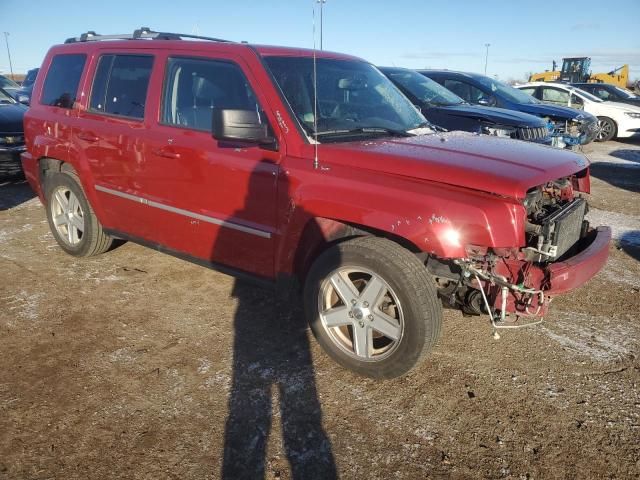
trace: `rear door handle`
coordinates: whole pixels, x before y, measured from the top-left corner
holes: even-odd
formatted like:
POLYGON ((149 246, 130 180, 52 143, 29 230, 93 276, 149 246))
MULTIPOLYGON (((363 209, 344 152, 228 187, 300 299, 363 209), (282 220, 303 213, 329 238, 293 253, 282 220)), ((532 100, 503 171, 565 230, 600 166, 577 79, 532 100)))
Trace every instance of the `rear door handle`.
POLYGON ((174 159, 178 159, 180 158, 180 154, 174 151, 169 147, 164 147, 157 149, 153 150, 154 154, 165 158, 174 159))
POLYGON ((85 141, 90 142, 96 142, 100 139, 96 135, 90 132, 79 132, 78 134, 78 138, 85 141))

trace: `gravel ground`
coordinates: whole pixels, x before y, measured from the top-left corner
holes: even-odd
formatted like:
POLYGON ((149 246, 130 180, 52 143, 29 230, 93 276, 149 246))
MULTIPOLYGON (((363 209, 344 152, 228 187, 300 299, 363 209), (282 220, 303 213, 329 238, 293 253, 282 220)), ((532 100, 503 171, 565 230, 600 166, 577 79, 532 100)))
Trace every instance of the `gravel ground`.
POLYGON ((464 318, 456 311, 446 310, 442 338, 427 362, 402 379, 377 382, 352 375, 329 360, 301 324, 300 314, 281 315, 270 292, 236 282, 231 278, 130 243, 104 255, 84 260, 65 255, 56 245, 48 229, 42 207, 23 182, 0 182, 0 479, 157 478, 193 479, 238 477, 238 467, 252 478, 330 478, 337 473, 342 479, 497 478, 639 478, 640 451, 640 143, 610 142, 584 148, 593 163, 591 221, 612 225, 616 241, 605 269, 578 292, 555 300, 551 313, 540 327, 504 333, 499 341, 493 340, 486 318, 464 318))

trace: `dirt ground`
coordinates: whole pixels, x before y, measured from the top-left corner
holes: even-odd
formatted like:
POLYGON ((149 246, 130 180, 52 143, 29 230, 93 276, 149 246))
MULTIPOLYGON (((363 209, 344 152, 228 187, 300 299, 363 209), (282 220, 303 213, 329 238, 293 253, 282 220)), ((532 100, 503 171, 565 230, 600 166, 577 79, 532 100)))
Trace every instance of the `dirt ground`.
POLYGON ((587 146, 584 151, 594 163, 590 220, 613 226, 615 239, 606 268, 581 290, 555 300, 551 313, 540 327, 504 333, 499 341, 493 340, 487 318, 465 318, 456 311, 446 311, 442 338, 427 362, 402 379, 378 382, 354 376, 328 360, 294 313, 289 320, 277 312, 271 292, 240 284, 224 275, 130 243, 104 255, 85 260, 67 256, 57 247, 45 221, 44 210, 23 182, 0 182, 0 479, 72 479, 81 478, 192 479, 221 478, 226 447, 229 472, 240 465, 257 478, 331 478, 336 471, 342 479, 501 478, 639 478, 640 467, 640 142, 612 142, 587 146), (249 446, 258 454, 241 457, 249 446))

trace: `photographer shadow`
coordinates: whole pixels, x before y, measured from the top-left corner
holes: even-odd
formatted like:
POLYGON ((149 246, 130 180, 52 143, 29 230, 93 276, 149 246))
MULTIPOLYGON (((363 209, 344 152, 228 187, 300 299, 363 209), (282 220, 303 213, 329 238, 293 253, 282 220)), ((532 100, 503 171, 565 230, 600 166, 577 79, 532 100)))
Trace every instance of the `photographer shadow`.
MULTIPOLYGON (((238 300, 234 320, 233 375, 225 431, 224 457, 221 473, 222 479, 264 478, 266 467, 266 450, 274 417, 280 417, 284 450, 294 479, 329 479, 338 478, 331 445, 322 425, 322 412, 315 381, 315 376, 307 331, 307 326, 301 306, 300 296, 283 289, 277 293, 252 286, 236 279, 232 295, 238 300)), ((258 203, 266 201, 260 197, 258 173, 253 171, 249 182, 244 208, 234 213, 234 219, 247 219, 258 203)), ((224 240, 219 237, 216 244, 222 245, 224 240)))

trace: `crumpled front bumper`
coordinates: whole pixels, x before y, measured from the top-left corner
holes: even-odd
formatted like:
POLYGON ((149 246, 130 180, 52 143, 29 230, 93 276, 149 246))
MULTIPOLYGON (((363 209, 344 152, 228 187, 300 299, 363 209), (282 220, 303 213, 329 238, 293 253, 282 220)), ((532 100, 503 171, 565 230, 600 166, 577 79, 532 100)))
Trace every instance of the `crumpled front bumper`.
POLYGON ((602 226, 591 230, 579 241, 579 250, 570 257, 563 260, 547 264, 537 264, 525 261, 509 260, 497 263, 495 273, 512 284, 520 285, 528 291, 536 291, 536 294, 525 294, 513 289, 509 290, 502 288, 497 285, 489 287, 489 299, 494 309, 500 310, 504 308, 506 313, 518 316, 529 316, 540 317, 545 315, 552 297, 572 291, 585 284, 601 270, 607 261, 611 239, 611 227, 602 226))
POLYGON ((582 286, 602 269, 607 260, 611 238, 611 227, 601 226, 587 236, 583 241, 587 243, 586 247, 575 255, 565 260, 549 264, 545 269, 547 286, 543 290, 548 297, 568 292, 582 286))

